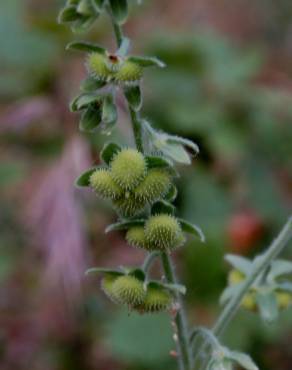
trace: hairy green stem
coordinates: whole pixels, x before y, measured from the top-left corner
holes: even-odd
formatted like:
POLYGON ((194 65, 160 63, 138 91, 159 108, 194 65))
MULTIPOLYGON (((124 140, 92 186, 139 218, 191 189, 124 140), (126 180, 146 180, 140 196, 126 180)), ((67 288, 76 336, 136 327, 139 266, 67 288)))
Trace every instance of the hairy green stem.
POLYGON ((160 254, 160 253, 156 251, 149 253, 145 259, 142 266, 142 269, 145 273, 146 274, 151 265, 155 259, 156 258, 161 255, 160 254))
POLYGON ((255 280, 269 265, 281 252, 286 245, 292 237, 292 217, 290 217, 277 237, 272 243, 265 253, 261 257, 259 261, 250 275, 248 276, 239 292, 235 295, 225 307, 215 324, 212 330, 214 335, 218 336, 222 335, 222 334, 236 313, 244 296, 247 292, 255 280))
MULTIPOLYGON (((175 321, 177 332, 177 337, 178 337, 176 342, 178 354, 178 362, 181 370, 191 370, 191 357, 189 341, 186 319, 185 313, 182 304, 180 293, 176 293, 176 299, 179 305, 179 307, 175 317, 175 321)), ((164 269, 165 277, 168 283, 175 284, 177 283, 173 265, 171 260, 168 254, 164 252, 161 253, 162 264, 164 269)))
MULTIPOLYGON (((176 292, 176 299, 179 305, 178 311, 175 317, 175 322, 177 330, 177 341, 176 341, 178 353, 178 361, 180 370, 191 370, 191 356, 189 342, 188 332, 187 328, 185 315, 181 300, 180 294, 176 292)), ((128 104, 133 130, 136 146, 139 151, 143 153, 144 152, 143 143, 143 134, 141 122, 139 113, 137 112, 128 104)), ((161 253, 162 264, 164 269, 165 276, 168 282, 169 283, 173 284, 177 283, 174 271, 174 267, 168 254, 165 253, 161 253)), ((123 39, 123 33, 121 28, 114 20, 112 16, 111 17, 112 21, 116 40, 118 47, 120 47, 122 43, 123 39)), ((146 259, 146 267, 148 263, 146 259)))

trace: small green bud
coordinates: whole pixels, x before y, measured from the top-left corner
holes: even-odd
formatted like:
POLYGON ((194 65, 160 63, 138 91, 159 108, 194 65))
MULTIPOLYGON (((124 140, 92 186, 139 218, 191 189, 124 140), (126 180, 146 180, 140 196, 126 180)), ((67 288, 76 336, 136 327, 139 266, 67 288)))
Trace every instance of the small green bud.
POLYGON ((105 275, 101 281, 101 288, 103 291, 107 296, 107 297, 115 303, 117 303, 117 301, 115 297, 113 289, 113 285, 115 281, 117 278, 115 275, 111 274, 105 274, 105 275))
POLYGON ((143 155, 135 149, 128 148, 120 151, 114 158, 111 163, 111 168, 112 174, 114 181, 118 184, 125 190, 131 190, 135 188, 144 179, 146 171, 146 163, 143 155))
POLYGON ((145 225, 145 233, 147 244, 149 245, 149 249, 154 250, 158 249, 164 251, 173 249, 183 244, 185 240, 179 223, 175 217, 169 215, 163 214, 158 214, 150 217, 147 221, 145 225))
POLYGON ((116 74, 115 73, 115 78, 118 83, 121 83, 127 85, 136 85, 142 77, 143 73, 143 68, 137 64, 133 62, 125 60, 121 65, 116 74))
POLYGON ((144 227, 142 226, 136 226, 129 229, 126 234, 126 239, 128 243, 132 246, 140 248, 145 248, 146 244, 146 240, 145 236, 144 227))
POLYGON ((277 303, 279 308, 284 310, 285 309, 289 307, 292 303, 292 294, 289 292, 279 291, 277 292, 276 293, 276 297, 277 303))
POLYGON ((241 283, 245 278, 244 274, 238 270, 234 269, 232 269, 229 274, 228 277, 228 281, 230 285, 235 285, 241 283))
POLYGON ((134 306, 142 304, 144 300, 146 294, 142 282, 133 276, 125 275, 127 276, 122 276, 117 278, 113 284, 112 288, 115 299, 121 304, 125 304, 129 306, 134 306))
POLYGON ((109 81, 113 76, 112 71, 109 64, 108 57, 105 55, 98 53, 92 53, 88 56, 87 63, 87 68, 90 74, 95 78, 102 81, 109 81))
POLYGON ((123 191, 122 190, 114 181, 109 170, 105 169, 97 169, 90 177, 90 184, 91 186, 99 196, 103 198, 107 198, 116 199, 121 196, 123 191))
POLYGON ((164 311, 170 308, 171 305, 173 300, 171 294, 166 290, 162 288, 158 287, 148 287, 147 289, 146 296, 143 303, 140 307, 136 308, 141 312, 150 313, 155 313, 159 312, 164 311))
POLYGON ((167 193, 171 185, 170 176, 168 172, 160 169, 151 169, 148 173, 145 178, 138 186, 134 191, 134 195, 139 199, 144 200, 151 204, 152 203, 161 198, 167 193))
POLYGON ((115 199, 113 203, 117 210, 121 212, 125 217, 131 217, 139 213, 145 208, 146 204, 146 202, 144 202, 136 198, 131 194, 128 192, 126 192, 124 197, 119 199, 115 199))

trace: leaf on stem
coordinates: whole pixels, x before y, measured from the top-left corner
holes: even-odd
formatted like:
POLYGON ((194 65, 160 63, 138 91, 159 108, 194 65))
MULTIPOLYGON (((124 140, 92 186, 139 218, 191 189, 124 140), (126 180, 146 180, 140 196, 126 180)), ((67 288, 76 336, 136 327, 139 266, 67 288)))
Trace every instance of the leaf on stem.
POLYGON ((83 113, 80 120, 79 127, 80 131, 85 132, 91 132, 95 131, 101 122, 102 118, 102 115, 101 104, 95 103, 91 103, 83 113))
POLYGON ((147 67, 158 67, 163 68, 166 66, 164 62, 155 57, 137 56, 130 56, 128 59, 128 60, 137 64, 144 68, 147 67))
POLYGON ((228 255, 225 255, 224 259, 228 262, 235 268, 241 272, 246 276, 250 274, 252 271, 252 265, 251 261, 244 257, 230 254, 226 254, 228 255))
POLYGON ((156 202, 152 205, 151 212, 152 215, 160 214, 164 213, 162 214, 174 215, 175 211, 175 207, 170 203, 166 201, 162 200, 156 202))
POLYGON ((106 53, 106 49, 97 44, 89 43, 91 42, 81 41, 72 41, 74 42, 70 42, 66 47, 66 50, 70 50, 86 52, 86 53, 93 52, 101 54, 105 54, 106 53))
POLYGON ((80 175, 75 181, 75 186, 80 187, 86 187, 90 186, 90 176, 99 168, 101 168, 101 166, 96 166, 89 169, 80 175))
POLYGON ((182 229, 184 232, 192 234, 198 237, 202 241, 200 242, 205 242, 205 236, 203 232, 200 227, 187 221, 183 219, 178 219, 182 229))
POLYGON ((127 100, 130 105, 135 111, 139 111, 141 109, 142 103, 142 99, 141 90, 139 85, 135 85, 137 86, 128 86, 124 88, 124 93, 127 100))
POLYGON ((109 0, 110 6, 111 6, 112 14, 115 20, 119 25, 123 24, 126 20, 128 15, 128 4, 127 0, 109 0))
POLYGON ((138 226, 143 226, 145 222, 145 220, 143 219, 136 219, 138 220, 122 221, 109 225, 105 230, 105 232, 108 233, 114 231, 127 230, 131 227, 138 226))
POLYGON ((108 165, 109 165, 112 160, 117 153, 121 151, 121 147, 117 144, 112 142, 105 144, 100 154, 101 159, 108 165))

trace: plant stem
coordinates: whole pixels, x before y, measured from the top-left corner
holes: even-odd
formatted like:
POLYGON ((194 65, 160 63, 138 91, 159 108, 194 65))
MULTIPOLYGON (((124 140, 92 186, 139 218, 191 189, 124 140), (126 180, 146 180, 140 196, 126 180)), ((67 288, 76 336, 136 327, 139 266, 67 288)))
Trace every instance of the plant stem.
POLYGON ((289 241, 292 237, 292 217, 290 217, 275 240, 272 243, 265 253, 261 257, 251 274, 247 278, 244 284, 238 293, 231 300, 225 307, 214 326, 212 330, 214 335, 218 336, 222 335, 222 334, 236 313, 244 296, 247 292, 255 280, 269 265, 281 252, 285 246, 289 241))
MULTIPOLYGON (((176 299, 179 305, 178 311, 175 317, 175 322, 177 330, 178 340, 176 341, 178 354, 179 355, 178 360, 180 370, 191 370, 191 356, 189 342, 187 327, 186 319, 183 307, 181 298, 179 293, 176 293, 176 299)), ((168 254, 162 251, 161 255, 162 263, 164 270, 165 276, 168 282, 172 284, 176 284, 177 282, 172 262, 168 254)))
POLYGON ((145 273, 146 274, 148 270, 155 258, 156 258, 161 255, 160 254, 160 253, 156 251, 149 253, 145 259, 143 265, 142 264, 142 269, 145 273))
MULTIPOLYGON (((180 294, 176 292, 176 299, 179 305, 178 311, 175 317, 175 321, 177 332, 178 339, 176 343, 179 356, 178 359, 180 370, 191 370, 191 357, 188 334, 185 315, 182 305, 180 294)), ((140 119, 139 113, 137 112, 128 104, 133 130, 136 146, 139 151, 143 153, 143 134, 140 119)), ((168 254, 164 253, 161 253, 161 257, 165 275, 168 283, 175 284, 177 283, 172 263, 168 254)), ((110 11, 109 12, 112 20, 116 41, 119 48, 122 44, 123 38, 123 33, 121 28, 115 21, 110 11)), ((147 259, 144 265, 144 267, 146 262, 146 267, 149 265, 147 259)))

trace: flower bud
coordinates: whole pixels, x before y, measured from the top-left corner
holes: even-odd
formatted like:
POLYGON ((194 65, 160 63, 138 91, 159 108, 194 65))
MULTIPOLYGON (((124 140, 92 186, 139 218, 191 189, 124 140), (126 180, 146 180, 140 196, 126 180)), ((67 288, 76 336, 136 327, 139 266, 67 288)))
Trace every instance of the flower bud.
POLYGON ((244 281, 242 280, 245 280, 245 276, 242 272, 238 271, 240 270, 232 269, 229 274, 228 277, 228 281, 230 285, 235 285, 240 283, 244 281))
POLYGON ((289 292, 280 291, 276 292, 276 298, 278 306, 281 309, 285 309, 289 307, 292 303, 292 294, 289 292))
POLYGON ((142 78, 143 72, 143 68, 137 64, 133 62, 125 60, 121 65, 116 74, 115 73, 115 78, 117 82, 127 85, 133 85, 138 84, 139 80, 142 78))
POLYGON ((122 276, 117 278, 113 284, 112 288, 115 299, 121 304, 125 304, 129 306, 134 306, 142 304, 144 300, 146 294, 142 282, 133 276, 128 275, 122 276))
POLYGON ((248 292, 243 298, 241 302, 241 306, 247 310, 252 311, 254 311, 253 312, 257 310, 257 306, 255 296, 255 294, 251 292, 248 292))
POLYGON ((90 177, 90 184, 91 186, 100 197, 104 198, 108 198, 115 199, 121 196, 122 194, 122 190, 114 181, 109 170, 105 169, 97 169, 90 177))
POLYGON ((110 300, 111 299, 114 303, 118 303, 117 302, 114 295, 113 286, 114 283, 117 278, 115 275, 111 274, 105 274, 105 275, 101 281, 101 288, 110 300))
POLYGON ((88 57, 87 64, 87 68, 90 74, 94 77, 98 79, 103 81, 107 81, 112 78, 113 75, 109 65, 108 57, 106 55, 98 53, 90 53, 88 57))
POLYGON ((143 303, 138 309, 139 311, 147 313, 152 313, 164 311, 170 308, 171 305, 173 300, 171 295, 167 290, 160 287, 148 287, 147 290, 145 298, 143 303))
POLYGON ((145 178, 138 186, 134 191, 134 194, 136 198, 144 200, 148 202, 148 203, 152 203, 161 198, 166 194, 169 189, 171 183, 170 180, 170 176, 167 171, 159 169, 153 169, 148 172, 145 178))
POLYGON ((134 226, 127 231, 126 235, 126 239, 128 243, 132 246, 140 248, 145 248, 146 244, 146 240, 145 236, 144 227, 142 226, 134 226))
POLYGON ((135 149, 128 148, 120 151, 114 158, 111 163, 111 169, 113 178, 115 182, 125 190, 132 190, 144 179, 146 171, 146 163, 143 155, 135 149))
POLYGON ((161 250, 163 251, 172 249, 179 246, 183 244, 185 240, 179 223, 175 217, 169 215, 163 214, 158 214, 160 215, 151 216, 147 221, 145 225, 145 232, 146 240, 150 250, 161 250))

